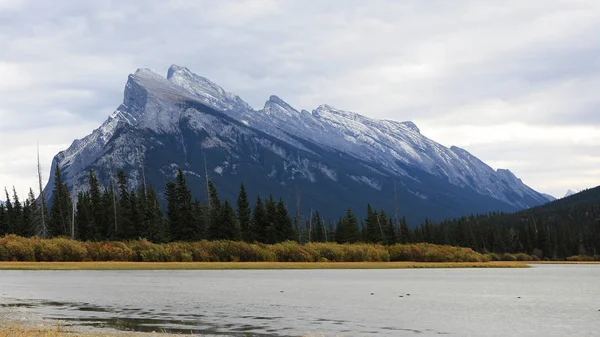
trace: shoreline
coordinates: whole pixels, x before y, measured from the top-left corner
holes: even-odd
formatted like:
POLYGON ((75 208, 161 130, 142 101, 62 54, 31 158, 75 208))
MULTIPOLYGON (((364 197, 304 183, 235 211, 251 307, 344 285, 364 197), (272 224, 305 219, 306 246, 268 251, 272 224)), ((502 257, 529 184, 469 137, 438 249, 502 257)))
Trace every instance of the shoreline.
POLYGON ((411 269, 434 268, 527 268, 537 264, 588 264, 593 265, 600 264, 600 261, 500 261, 478 262, 351 262, 112 262, 0 262, 0 270, 80 270, 331 270, 354 269, 411 269))
POLYGON ((355 269, 408 269, 431 268, 528 268, 532 262, 510 261, 492 261, 488 262, 0 262, 0 270, 300 270, 355 269))

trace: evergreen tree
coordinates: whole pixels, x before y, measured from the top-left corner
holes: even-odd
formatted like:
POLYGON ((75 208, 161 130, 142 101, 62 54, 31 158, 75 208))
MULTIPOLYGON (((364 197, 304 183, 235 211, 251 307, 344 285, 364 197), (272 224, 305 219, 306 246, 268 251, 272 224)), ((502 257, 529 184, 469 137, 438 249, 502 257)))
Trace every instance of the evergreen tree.
POLYGON ((12 201, 8 192, 6 188, 5 187, 6 203, 5 201, 6 213, 6 233, 9 234, 15 234, 16 232, 15 224, 17 215, 15 213, 13 206, 12 201))
POLYGON ((349 208, 346 213, 345 217, 338 223, 338 230, 336 230, 336 239, 338 243, 355 243, 360 241, 360 232, 357 220, 353 213, 351 209, 349 208))
POLYGON ((240 190, 237 201, 237 217, 239 224, 242 240, 246 242, 253 242, 256 240, 255 231, 251 217, 251 211, 248 199, 246 190, 244 184, 241 184, 240 190))
POLYGON ((261 198, 258 194, 256 204, 254 210, 252 220, 252 225, 255 230, 255 237, 256 241, 263 243, 267 243, 267 232, 268 222, 265 207, 261 198))
POLYGON ((275 236, 275 242, 281 242, 295 239, 295 234, 292 221, 287 209, 282 199, 280 199, 276 207, 275 236))
POLYGON ((98 227, 100 232, 99 237, 106 239, 115 237, 118 230, 119 225, 117 217, 115 215, 118 208, 116 202, 116 196, 114 192, 114 186, 112 182, 110 182, 109 187, 105 189, 102 195, 101 203, 101 207, 99 209, 101 213, 101 218, 105 220, 99 223, 98 227))
POLYGON ((128 221, 131 226, 131 230, 128 234, 129 239, 138 239, 142 237, 142 233, 145 229, 144 221, 143 218, 145 203, 144 204, 143 194, 139 195, 133 190, 130 194, 130 206, 129 217, 128 221))
POLYGON ((171 227, 171 231, 172 239, 178 241, 189 241, 196 237, 196 233, 194 227, 196 220, 194 216, 191 193, 187 186, 185 177, 182 170, 179 168, 176 180, 176 203, 177 223, 177 227, 171 227))
POLYGON ((193 208, 194 226, 195 236, 194 241, 203 240, 207 238, 207 227, 206 223, 208 210, 200 202, 197 198, 194 201, 192 208, 193 208))
POLYGON ((410 230, 407 223, 406 218, 403 216, 400 223, 400 243, 405 244, 414 242, 410 239, 410 230))
POLYGON ((131 205, 130 194, 128 190, 127 176, 123 170, 119 170, 117 174, 118 187, 119 193, 119 201, 117 207, 117 211, 118 231, 116 234, 116 239, 130 239, 135 236, 133 223, 132 225, 131 220, 131 205))
POLYGON ((8 220, 7 211, 4 205, 0 203, 0 235, 4 236, 4 235, 8 234, 8 220))
POLYGON ((24 237, 30 237, 36 235, 36 228, 40 226, 40 211, 33 191, 30 187, 28 197, 25 202, 23 213, 24 221, 24 237))
POLYGON ((13 215, 12 219, 13 223, 14 233, 18 235, 24 237, 28 235, 25 232, 23 213, 23 207, 20 201, 17 192, 13 186, 13 215))
POLYGON ((171 182, 167 182, 165 186, 165 196, 167 207, 167 217, 169 233, 169 238, 175 240, 178 238, 173 238, 173 233, 177 232, 180 225, 179 222, 178 212, 177 193, 177 187, 175 183, 171 182))
POLYGON ((93 235, 95 225, 93 219, 91 198, 88 192, 79 192, 78 195, 76 207, 76 215, 75 219, 76 225, 76 238, 80 240, 94 240, 94 233, 93 235))
POLYGON ((240 229, 238 225, 234 210, 227 200, 225 201, 221 208, 221 215, 219 223, 218 230, 214 239, 221 240, 228 240, 239 241, 241 238, 241 234, 240 229))
POLYGON ((266 227, 265 238, 265 242, 270 244, 278 242, 277 224, 278 218, 277 210, 277 206, 272 194, 270 194, 268 200, 267 198, 265 202, 266 220, 267 225, 266 227))
POLYGON ((152 186, 150 186, 147 191, 146 196, 146 204, 144 218, 146 229, 142 235, 152 242, 163 243, 170 241, 168 223, 163 219, 163 215, 157 198, 156 192, 152 186))
POLYGON ((58 163, 55 168, 54 185, 52 194, 53 198, 48 225, 51 236, 57 236, 70 235, 70 229, 72 213, 72 202, 66 185, 63 183, 61 171, 58 163))
MULTIPOLYGON (((398 229, 394 222, 393 218, 389 218, 387 222, 386 231, 386 244, 391 245, 396 244, 398 241, 398 229)), ((386 215, 383 211, 379 213, 386 215)))
POLYGON ((373 210, 370 204, 368 204, 367 207, 366 230, 365 236, 364 237, 366 242, 377 243, 382 241, 381 229, 379 221, 379 217, 376 211, 373 210))
POLYGON ((210 180, 208 185, 209 189, 209 198, 210 202, 209 213, 208 236, 209 240, 218 240, 222 235, 222 231, 220 222, 222 219, 222 212, 221 208, 222 206, 216 189, 210 180))
POLYGON ((325 231, 327 230, 325 228, 319 212, 317 211, 312 215, 311 226, 311 242, 325 242, 326 235, 325 231))
POLYGON ((97 240, 101 238, 100 233, 102 233, 103 238, 106 233, 107 227, 99 228, 101 224, 105 224, 110 221, 107 213, 103 209, 102 196, 98 180, 93 170, 89 174, 88 178, 89 190, 89 200, 88 211, 91 215, 89 222, 89 225, 86 230, 85 237, 89 240, 97 240))

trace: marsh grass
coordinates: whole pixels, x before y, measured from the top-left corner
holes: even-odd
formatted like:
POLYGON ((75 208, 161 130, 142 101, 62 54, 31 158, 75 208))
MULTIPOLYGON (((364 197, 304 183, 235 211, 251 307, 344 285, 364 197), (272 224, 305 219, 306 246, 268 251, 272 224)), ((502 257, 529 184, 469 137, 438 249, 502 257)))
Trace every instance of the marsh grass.
MULTIPOLYGON (((320 243, 301 244, 290 241, 270 245, 266 244, 229 241, 174 242, 163 244, 156 244, 146 240, 87 242, 76 241, 65 238, 41 239, 37 237, 25 238, 13 235, 8 235, 0 238, 0 262, 0 269, 73 269, 103 270, 134 269, 203 269, 361 269, 426 268, 503 267, 524 266, 520 262, 536 260, 535 257, 525 254, 481 254, 469 248, 423 243, 389 245, 359 243, 355 244, 320 243)), ((571 260, 583 260, 589 257, 576 257, 571 260)))

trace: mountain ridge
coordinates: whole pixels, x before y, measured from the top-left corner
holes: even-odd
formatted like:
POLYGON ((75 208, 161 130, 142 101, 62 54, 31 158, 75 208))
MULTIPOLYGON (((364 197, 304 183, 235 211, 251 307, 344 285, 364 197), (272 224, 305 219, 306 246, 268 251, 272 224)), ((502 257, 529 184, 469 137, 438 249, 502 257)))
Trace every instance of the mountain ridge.
MULTIPOLYGON (((258 171, 271 171, 267 174, 289 189, 291 184, 306 187, 305 183, 317 183, 320 178, 339 183, 347 178, 368 188, 376 190, 389 189, 389 184, 404 186, 416 199, 431 198, 420 178, 429 184, 434 181, 445 189, 464 189, 500 201, 493 209, 515 210, 546 203, 548 198, 530 188, 508 170, 495 170, 465 150, 454 146, 447 148, 422 135, 418 127, 411 121, 378 120, 323 104, 311 111, 296 109, 277 96, 271 95, 261 110, 255 110, 238 96, 225 90, 210 80, 195 74, 185 67, 171 65, 166 78, 142 67, 128 77, 123 102, 105 122, 88 136, 74 141, 70 147, 54 156, 52 168, 59 165, 73 194, 85 188, 82 172, 94 167, 102 171, 121 169, 127 166, 131 169, 131 185, 139 184, 140 178, 135 167, 141 165, 140 160, 165 144, 159 139, 166 136, 181 155, 179 165, 186 167, 199 176, 197 158, 187 158, 192 153, 220 152, 209 158, 212 173, 234 175, 239 173, 235 165, 243 166, 243 162, 232 162, 249 154, 240 151, 245 145, 252 144, 248 160, 259 162, 258 171), (258 160, 260 152, 270 158, 275 154, 271 168, 265 166, 267 162, 258 160), (361 174, 346 172, 354 162, 361 174), (215 164, 215 157, 226 158, 215 164)), ((438 197, 452 203, 458 190, 438 197)), ((161 163, 162 181, 173 174, 161 163)), ((45 189, 46 196, 50 197, 52 185, 51 178, 45 189)), ((342 191, 343 185, 334 189, 342 191)), ((474 211, 483 211, 479 206, 474 211)))

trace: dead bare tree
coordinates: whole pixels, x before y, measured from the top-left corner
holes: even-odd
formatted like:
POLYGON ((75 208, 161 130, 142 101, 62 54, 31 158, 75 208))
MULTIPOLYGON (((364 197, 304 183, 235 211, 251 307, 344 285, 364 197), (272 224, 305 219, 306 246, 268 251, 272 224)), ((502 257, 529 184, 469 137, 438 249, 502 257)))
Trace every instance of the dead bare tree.
POLYGON ((40 209, 40 214, 41 224, 37 230, 37 234, 42 238, 48 238, 48 233, 47 228, 45 220, 45 198, 43 192, 42 180, 40 160, 39 151, 39 141, 37 147, 37 163, 38 179, 39 187, 40 209))

